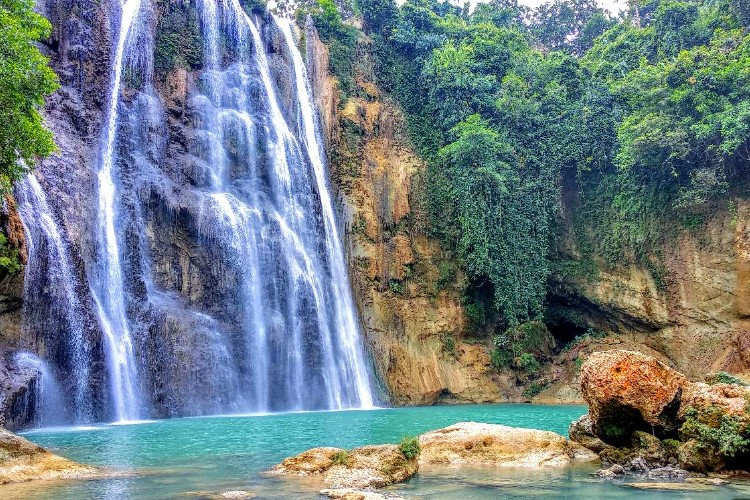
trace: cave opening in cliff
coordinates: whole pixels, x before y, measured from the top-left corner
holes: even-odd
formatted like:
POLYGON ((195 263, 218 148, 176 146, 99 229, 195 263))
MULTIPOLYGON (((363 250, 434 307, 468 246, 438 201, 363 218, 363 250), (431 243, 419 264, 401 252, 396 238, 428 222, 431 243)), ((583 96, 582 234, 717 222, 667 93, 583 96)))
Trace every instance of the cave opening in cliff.
POLYGON ((585 336, 590 328, 582 322, 575 320, 564 314, 564 311, 557 310, 553 308, 549 308, 548 313, 545 318, 545 323, 550 333, 555 339, 557 347, 561 349, 572 342, 577 338, 585 336))

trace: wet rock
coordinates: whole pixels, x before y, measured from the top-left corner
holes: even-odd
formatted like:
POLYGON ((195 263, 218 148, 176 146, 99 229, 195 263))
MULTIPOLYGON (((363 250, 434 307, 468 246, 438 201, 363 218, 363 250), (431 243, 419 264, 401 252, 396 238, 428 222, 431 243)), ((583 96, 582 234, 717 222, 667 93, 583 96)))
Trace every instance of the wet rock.
POLYGON ((366 488, 377 488, 404 481, 413 476, 418 470, 417 459, 407 459, 396 445, 376 445, 347 450, 327 447, 308 450, 296 456, 285 459, 282 463, 271 469, 270 473, 301 476, 321 476, 324 482, 334 489, 347 488, 361 489, 366 488))
POLYGON ((388 499, 393 500, 403 500, 402 497, 394 496, 388 496, 383 494, 370 491, 358 490, 347 488, 341 488, 339 489, 326 489, 319 491, 320 494, 329 498, 345 500, 384 500, 388 499))
POLYGON ((0 429, 0 484, 29 481, 39 479, 64 479, 94 477, 101 472, 96 468, 79 464, 51 453, 37 445, 4 429, 0 429))
POLYGON ((231 499, 245 499, 254 498, 255 496, 254 494, 248 491, 242 490, 232 490, 230 491, 224 492, 220 494, 220 498, 231 499))
POLYGON ((632 438, 632 446, 635 453, 646 462, 651 463, 666 463, 668 459, 668 454, 666 448, 658 438, 651 434, 641 431, 634 431, 632 438))
POLYGON ((681 444, 678 450, 678 460, 679 466, 685 469, 702 472, 723 470, 726 465, 726 461, 715 449, 701 447, 696 440, 692 439, 681 444))
POLYGON ((708 408, 716 415, 724 414, 738 418, 742 421, 750 423, 750 414, 747 410, 748 400, 750 396, 750 388, 733 384, 723 384, 709 385, 705 383, 690 383, 685 388, 677 418, 684 419, 690 408, 700 411, 708 408))
POLYGON ((569 428, 569 433, 570 439, 595 452, 600 452, 605 449, 612 448, 612 446, 607 444, 595 435, 592 422, 589 414, 585 414, 578 419, 572 422, 569 428))
POLYGON ((38 376, 38 370, 30 364, 18 362, 17 350, 4 350, 0 347, 0 426, 13 430, 21 428, 33 420, 35 409, 34 387, 38 376))
POLYGON ((618 464, 614 464, 608 468, 600 469, 595 472, 596 476, 603 479, 612 479, 621 477, 625 475, 625 471, 624 467, 618 464))
POLYGON ((591 461, 597 458, 595 454, 579 445, 571 442, 554 432, 510 427, 500 425, 469 422, 464 422, 423 434, 419 438, 421 450, 420 464, 461 464, 527 467, 557 467, 566 466, 576 461, 591 461))
POLYGON ((571 425, 571 438, 599 450, 603 463, 618 463, 639 473, 653 473, 654 468, 670 465, 701 473, 720 471, 726 468, 743 468, 748 459, 748 454, 736 446, 732 449, 725 448, 724 443, 740 438, 750 424, 750 413, 746 411, 750 390, 738 384, 710 384, 689 382, 685 377, 651 357, 630 351, 615 350, 593 354, 581 368, 582 392, 590 406, 589 419, 580 419, 571 425), (618 447, 602 449, 596 438, 618 447))
POLYGON ((693 492, 698 492, 711 491, 716 489, 716 487, 712 485, 701 484, 697 483, 679 482, 644 482, 640 483, 629 483, 624 486, 644 490, 672 491, 693 492))
POLYGON ((651 469, 646 473, 647 477, 653 478, 674 479, 680 479, 685 478, 689 475, 688 471, 683 469, 672 466, 665 466, 651 469))

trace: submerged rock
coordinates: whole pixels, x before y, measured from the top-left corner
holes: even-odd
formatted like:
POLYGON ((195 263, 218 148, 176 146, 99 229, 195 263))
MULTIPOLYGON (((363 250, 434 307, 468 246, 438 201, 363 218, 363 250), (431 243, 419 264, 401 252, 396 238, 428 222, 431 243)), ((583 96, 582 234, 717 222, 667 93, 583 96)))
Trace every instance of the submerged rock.
POLYGON ((322 447, 308 450, 296 456, 285 459, 282 463, 272 468, 270 473, 301 476, 321 476, 324 483, 335 489, 348 488, 360 489, 373 487, 377 488, 404 481, 413 476, 418 470, 417 458, 407 459, 397 445, 377 445, 357 448, 348 451, 340 448, 322 447))
POLYGON ((23 438, 3 429, 0 429, 0 484, 19 482, 41 479, 63 479, 92 477, 101 473, 98 469, 73 462, 60 456, 55 455, 23 438))
POLYGON ((618 464, 615 464, 607 468, 600 469, 595 472, 596 476, 603 479, 610 479, 619 478, 625 475, 625 471, 624 467, 618 464))
POLYGON ((553 432, 511 427, 501 425, 470 422, 464 422, 423 434, 419 439, 421 450, 420 465, 431 464, 463 464, 523 467, 557 467, 566 466, 575 461, 590 461, 598 459, 595 454, 576 443, 572 443, 563 437, 553 432))
POLYGON ((697 492, 711 491, 716 489, 716 487, 712 485, 686 482, 644 482, 640 483, 629 483, 625 485, 632 488, 644 490, 670 491, 697 492))
POLYGON ((320 494, 329 498, 344 500, 403 500, 403 498, 398 496, 387 496, 383 494, 371 491, 359 490, 348 488, 342 488, 338 489, 326 489, 319 491, 320 494))

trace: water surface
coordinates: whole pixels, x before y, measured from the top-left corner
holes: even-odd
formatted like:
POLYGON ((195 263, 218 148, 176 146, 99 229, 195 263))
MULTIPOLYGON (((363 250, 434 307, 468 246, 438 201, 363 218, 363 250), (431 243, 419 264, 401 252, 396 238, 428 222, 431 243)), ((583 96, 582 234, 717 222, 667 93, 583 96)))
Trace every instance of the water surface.
MULTIPOLYGON (((24 433, 27 438, 71 459, 133 472, 130 476, 86 481, 44 482, 0 488, 0 498, 56 499, 119 498, 155 499, 168 498, 198 498, 231 490, 251 491, 263 498, 314 498, 318 486, 300 480, 265 476, 263 472, 285 457, 315 446, 353 447, 367 444, 396 443, 405 435, 414 435, 462 421, 475 421, 550 430, 567 436, 568 424, 587 410, 583 406, 472 405, 327 412, 313 412, 247 416, 206 417, 164 420, 127 425, 105 425, 81 428, 41 429, 24 433)), ((643 493, 621 485, 603 482, 590 478, 591 466, 558 470, 534 471, 499 468, 460 469, 450 468, 423 470, 419 477, 389 490, 411 498, 459 498, 463 500, 493 498, 666 498, 728 498, 750 497, 750 488, 723 487, 710 493, 692 494, 643 493)))

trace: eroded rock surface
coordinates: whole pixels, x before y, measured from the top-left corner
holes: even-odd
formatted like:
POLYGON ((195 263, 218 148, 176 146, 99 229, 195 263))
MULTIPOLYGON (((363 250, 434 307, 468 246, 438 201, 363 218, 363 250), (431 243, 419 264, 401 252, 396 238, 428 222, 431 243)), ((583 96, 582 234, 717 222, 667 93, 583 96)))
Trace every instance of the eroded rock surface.
POLYGON ((325 484, 333 489, 351 488, 353 489, 378 488, 405 481, 414 475, 418 469, 417 459, 407 459, 396 445, 376 445, 357 448, 348 451, 340 448, 324 447, 314 448, 286 459, 272 469, 270 473, 300 476, 319 476, 325 484))
POLYGON ((631 351, 614 350, 593 354, 581 368, 581 387, 583 395, 589 405, 589 414, 571 424, 570 433, 572 439, 600 453, 600 457, 605 464, 621 464, 627 470, 648 475, 656 468, 673 467, 701 472, 746 468, 750 465, 750 388, 737 384, 720 383, 714 385, 688 381, 683 375, 651 357, 631 351))
POLYGON ((569 465, 575 461, 587 461, 596 459, 596 455, 576 443, 571 442, 553 432, 510 427, 501 425, 470 422, 464 422, 423 434, 419 439, 421 449, 420 464, 462 464, 536 468, 541 467, 559 467, 569 465))
POLYGON ((601 433, 608 433, 606 427, 616 426, 620 427, 629 425, 629 421, 641 420, 649 425, 674 428, 674 419, 682 392, 687 383, 687 379, 679 373, 653 358, 637 352, 618 350, 593 353, 581 369, 581 382, 582 394, 589 407, 589 413, 595 427, 601 433))
POLYGON ((0 429, 0 484, 19 482, 41 479, 63 479, 93 477, 101 472, 96 468, 79 464, 51 453, 39 446, 32 443, 27 440, 4 429, 0 429))

